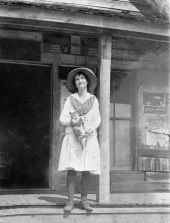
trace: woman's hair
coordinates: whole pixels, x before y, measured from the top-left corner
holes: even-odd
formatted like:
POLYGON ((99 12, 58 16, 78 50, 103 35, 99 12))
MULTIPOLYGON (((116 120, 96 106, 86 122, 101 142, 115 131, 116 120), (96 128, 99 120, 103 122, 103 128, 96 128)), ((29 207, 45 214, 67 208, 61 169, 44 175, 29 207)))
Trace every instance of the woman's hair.
POLYGON ((75 74, 73 83, 74 87, 78 90, 75 83, 75 78, 76 76, 80 76, 81 74, 84 75, 87 81, 87 91, 89 91, 88 87, 90 82, 90 79, 89 78, 84 72, 80 71, 79 72, 75 74))

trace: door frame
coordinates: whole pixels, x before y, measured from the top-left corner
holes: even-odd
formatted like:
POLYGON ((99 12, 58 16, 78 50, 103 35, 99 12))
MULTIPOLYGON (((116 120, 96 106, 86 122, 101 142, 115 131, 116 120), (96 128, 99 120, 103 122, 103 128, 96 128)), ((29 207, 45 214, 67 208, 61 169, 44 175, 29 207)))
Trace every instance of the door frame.
POLYGON ((51 145, 50 150, 49 167, 49 190, 61 191, 60 190, 60 175, 58 171, 57 172, 59 162, 60 152, 61 139, 60 132, 60 125, 59 121, 60 111, 60 85, 58 77, 58 66, 60 66, 60 54, 50 54, 46 53, 48 54, 43 54, 41 58, 41 63, 51 65, 52 69, 51 71, 52 73, 51 85, 52 89, 51 108, 52 113, 51 124, 51 145))

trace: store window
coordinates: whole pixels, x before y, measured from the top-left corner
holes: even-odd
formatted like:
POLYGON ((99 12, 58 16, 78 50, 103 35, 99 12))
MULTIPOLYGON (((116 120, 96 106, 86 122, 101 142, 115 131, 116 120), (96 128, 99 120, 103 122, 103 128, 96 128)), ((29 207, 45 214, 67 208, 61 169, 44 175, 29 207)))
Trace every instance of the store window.
POLYGON ((164 42, 144 39, 140 39, 121 37, 114 37, 112 43, 112 61, 111 84, 111 95, 110 106, 111 110, 110 119, 110 127, 111 169, 116 170, 133 170, 144 174, 143 181, 162 180, 167 182, 169 180, 170 164, 170 107, 169 103, 170 81, 169 50, 169 42, 164 42))
MULTIPOLYGON (((161 173, 170 171, 170 152, 169 141, 170 137, 169 133, 170 119, 169 115, 170 111, 169 102, 169 90, 170 86, 168 66, 166 62, 167 60, 166 58, 160 55, 151 54, 142 58, 149 61, 151 66, 145 66, 139 70, 138 75, 138 121, 139 125, 138 134, 138 147, 137 151, 138 163, 138 170, 148 172, 147 175, 153 175, 156 171, 161 173)), ((166 52, 164 50, 163 56, 166 52)))

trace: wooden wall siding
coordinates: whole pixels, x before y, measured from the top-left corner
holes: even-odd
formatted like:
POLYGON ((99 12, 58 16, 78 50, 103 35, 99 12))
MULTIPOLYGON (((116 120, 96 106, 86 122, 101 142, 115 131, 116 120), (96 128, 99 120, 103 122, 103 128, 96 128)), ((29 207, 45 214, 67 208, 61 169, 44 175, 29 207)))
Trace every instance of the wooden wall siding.
POLYGON ((2 29, 4 30, 0 30, 0 37, 3 38, 19 39, 30 40, 38 41, 41 42, 42 40, 42 34, 39 32, 29 32, 25 31, 11 30, 6 30, 2 29))
POLYGON ((117 49, 112 49, 112 58, 118 60, 116 59, 121 60, 133 60, 137 61, 138 57, 139 59, 140 54, 138 54, 135 50, 131 50, 117 49))
MULTIPOLYGON (((155 69, 155 64, 153 55, 157 56, 158 55, 165 59, 163 65, 165 67, 169 66, 168 58, 169 56, 169 43, 139 39, 123 37, 112 37, 112 67, 114 68, 119 67, 132 69, 134 64, 131 62, 139 62, 143 68, 148 66, 151 68, 152 64, 155 69), (145 57, 148 54, 153 56, 145 57), (153 60, 153 65, 152 63, 153 60)), ((91 63, 97 65, 98 47, 97 48, 98 41, 96 38, 88 37, 80 35, 62 35, 57 33, 50 36, 52 34, 49 34, 49 37, 45 34, 43 46, 43 53, 51 53, 64 54, 71 55, 69 54, 76 55, 86 56, 86 59, 83 57, 76 59, 78 57, 73 58, 80 61, 80 65, 85 64, 85 60, 90 62, 91 59, 91 63)), ((162 68, 159 63, 156 69, 160 70, 162 68)), ((71 61, 71 57, 67 60, 71 61)), ((67 57, 63 55, 62 58, 67 57)))
POLYGON ((111 193, 122 193, 120 192, 127 193, 132 193, 139 192, 139 193, 143 192, 145 193, 150 192, 148 193, 153 192, 157 193, 164 192, 169 192, 170 190, 169 186, 169 182, 149 182, 143 181, 145 182, 135 182, 117 183, 111 183, 111 193))
MULTIPOLYGON (((98 59, 95 57, 87 57, 78 55, 64 54, 60 54, 60 61, 62 65, 82 66, 87 66, 85 65, 90 64, 92 66, 98 66, 98 59)), ((132 67, 128 60, 124 61, 120 60, 116 60, 112 59, 112 63, 111 65, 113 70, 118 69, 120 69, 120 66, 122 70, 134 69, 132 68, 134 68, 133 64, 132 67)), ((54 55, 54 53, 44 53, 43 55, 42 53, 41 60, 43 63, 45 57, 49 59, 49 61, 53 61, 54 55)), ((136 66, 139 67, 139 66, 140 65, 136 66)))
POLYGON ((43 46, 43 52, 46 53, 58 53, 58 54, 62 53, 61 46, 58 44, 52 44, 44 43, 43 46))
POLYGON ((160 172, 146 172, 145 175, 145 181, 156 182, 154 181, 159 182, 170 182, 170 173, 164 172, 166 173, 160 172))
POLYGON ((158 149, 155 147, 153 145, 152 149, 151 146, 145 146, 147 145, 143 146, 145 145, 141 146, 137 149, 137 156, 141 156, 141 157, 145 156, 150 157, 161 158, 159 157, 163 158, 167 158, 170 159, 170 150, 164 149, 160 148, 162 149, 158 149))
POLYGON ((71 35, 58 33, 44 33, 43 36, 43 52, 48 53, 65 53, 69 54, 71 51, 71 35))
POLYGON ((154 22, 169 23, 168 19, 165 13, 165 16, 159 16, 159 13, 155 14, 153 14, 152 9, 148 3, 147 5, 147 1, 139 1, 129 0, 131 1, 125 0, 114 1, 112 0, 106 0, 102 1, 98 0, 94 0, 88 1, 89 0, 84 0, 80 2, 79 0, 69 0, 71 1, 65 0, 19 0, 0 0, 0 4, 14 5, 35 6, 40 7, 51 8, 59 10, 69 10, 73 12, 91 13, 100 15, 105 16, 111 16, 123 18, 127 19, 126 18, 139 21, 149 21, 154 22))
MULTIPOLYGON (((155 41, 144 39, 139 39, 124 37, 118 37, 114 36, 112 42, 112 48, 122 50, 127 50, 136 52, 139 56, 144 55, 148 53, 154 53, 155 55, 159 55, 167 57, 169 54, 170 46, 169 42, 163 42, 155 41)), ((154 57, 150 57, 150 60, 154 59, 152 58, 154 57)), ((149 59, 148 57, 147 61, 149 59)))
POLYGON ((142 171, 138 172, 133 171, 129 172, 130 171, 125 172, 119 171, 120 172, 111 171, 111 176, 110 174, 111 180, 111 193, 116 193, 125 192, 129 193, 130 192, 134 193, 135 192, 163 192, 168 191, 170 190, 169 186, 170 178, 170 173, 166 172, 146 172, 142 171))
POLYGON ((127 171, 111 171, 110 176, 111 178, 111 182, 114 183, 118 183, 119 181, 119 183, 123 182, 121 183, 134 182, 144 182, 144 174, 143 172, 127 171))
MULTIPOLYGON (((144 50, 140 55, 140 52, 135 51, 135 42, 130 48, 130 45, 126 44, 122 44, 122 47, 119 40, 117 44, 120 44, 120 50, 117 45, 116 48, 112 48, 112 63, 111 65, 113 70, 118 69, 126 70, 137 69, 142 69, 143 76, 148 76, 148 74, 152 69, 156 69, 158 74, 159 73, 165 74, 167 73, 163 70, 168 70, 169 68, 168 56, 166 57, 165 58, 163 63, 155 63, 154 59, 153 58, 153 54, 148 55, 145 59, 145 57, 142 53, 144 53, 144 50)), ((93 66, 98 66, 98 61, 97 57, 98 53, 96 48, 88 48, 88 54, 87 56, 81 55, 77 55, 72 51, 73 54, 69 53, 63 53, 62 54, 61 49, 58 45, 52 44, 44 44, 43 50, 44 48, 43 54, 46 55, 53 60, 54 56, 55 53, 60 54, 60 56, 61 64, 65 65, 69 65, 84 66, 87 64, 91 64, 93 66)), ((162 53, 159 57, 163 58, 162 53)), ((42 54, 42 58, 44 57, 42 54)))

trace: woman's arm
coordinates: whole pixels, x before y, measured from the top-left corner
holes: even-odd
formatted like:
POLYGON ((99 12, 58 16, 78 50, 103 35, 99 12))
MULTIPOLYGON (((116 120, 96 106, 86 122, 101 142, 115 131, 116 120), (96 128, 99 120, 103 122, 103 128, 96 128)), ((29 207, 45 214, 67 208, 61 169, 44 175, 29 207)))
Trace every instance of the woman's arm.
POLYGON ((61 113, 59 120, 61 124, 61 125, 65 126, 69 126, 70 124, 71 119, 70 112, 71 103, 70 102, 70 97, 68 97, 65 102, 64 107, 61 113))

